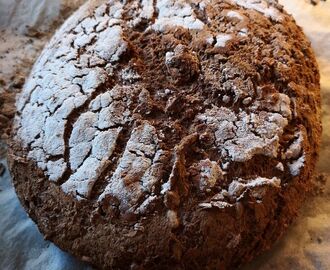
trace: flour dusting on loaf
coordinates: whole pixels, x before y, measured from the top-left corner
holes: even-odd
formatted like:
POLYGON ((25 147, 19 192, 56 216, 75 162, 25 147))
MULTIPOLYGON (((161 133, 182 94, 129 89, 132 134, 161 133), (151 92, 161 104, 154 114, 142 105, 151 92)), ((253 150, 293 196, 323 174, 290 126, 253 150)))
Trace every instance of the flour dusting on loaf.
MULTIPOLYGON (((134 123, 139 117, 133 116, 136 105, 133 100, 144 92, 143 84, 133 83, 148 74, 140 74, 126 66, 118 70, 123 55, 132 49, 125 29, 132 29, 145 20, 149 26, 145 28, 146 32, 158 31, 163 32, 177 27, 196 31, 196 40, 205 33, 210 33, 215 39, 214 47, 226 48, 228 42, 233 39, 240 39, 240 28, 224 32, 214 27, 210 28, 198 19, 192 6, 186 1, 161 0, 156 3, 157 14, 152 1, 132 2, 135 8, 132 22, 123 19, 124 5, 116 2, 101 5, 90 18, 86 12, 79 23, 66 30, 65 26, 56 34, 63 37, 59 40, 55 37, 41 56, 31 75, 31 82, 27 84, 17 105, 22 114, 21 120, 17 122, 17 136, 29 150, 28 156, 34 159, 51 181, 62 181, 65 172, 70 172, 71 176, 61 185, 64 192, 70 193, 80 199, 90 197, 94 184, 107 168, 123 128, 134 123), (121 73, 124 81, 128 81, 129 85, 123 86, 115 80, 117 71, 121 73), (73 123, 70 116, 80 111, 80 115, 73 123)), ((281 137, 292 116, 290 97, 283 93, 267 93, 259 88, 258 93, 259 97, 255 99, 238 87, 229 78, 224 85, 234 90, 234 95, 230 99, 237 100, 242 97, 246 107, 237 112, 226 106, 215 106, 197 114, 192 122, 191 129, 200 122, 205 123, 214 137, 214 144, 220 156, 227 161, 242 162, 250 160, 256 155, 262 155, 277 158, 280 153, 280 143, 281 137)), ((123 201, 123 209, 130 210, 148 190, 139 183, 129 183, 127 188, 125 182, 132 174, 136 182, 149 172, 153 162, 151 158, 155 154, 156 148, 146 156, 140 148, 132 150, 135 133, 140 128, 147 127, 145 136, 153 136, 156 144, 158 138, 153 126, 146 120, 145 125, 134 128, 117 164, 117 168, 108 179, 109 183, 100 195, 99 200, 110 194, 123 201)), ((241 12, 251 9, 261 12, 272 19, 279 20, 283 17, 275 7, 270 6, 264 1, 232 1, 240 7, 226 12, 226 16, 230 19, 246 20, 241 12)), ((196 53, 179 44, 173 51, 164 51, 166 66, 173 65, 175 70, 170 76, 182 76, 185 66, 189 64, 182 53, 196 53)), ((206 166, 200 173, 201 189, 206 185, 214 186, 216 181, 220 181, 219 173, 215 173, 206 180, 204 171, 210 170, 206 166), (211 180, 211 184, 204 183, 211 180)), ((288 164, 290 172, 296 176, 304 164, 301 158, 288 164)), ((300 136, 282 157, 290 160, 293 147, 301 149, 303 140, 300 136)), ((188 81, 197 74, 187 73, 184 80, 188 81)), ((212 165, 219 167, 223 163, 218 159, 218 165, 212 165)))
POLYGON ((163 258, 174 269, 179 265, 187 268, 235 268, 274 241, 292 219, 309 185, 309 180, 314 169, 320 133, 319 76, 310 44, 292 19, 275 0, 206 0, 155 0, 101 1, 91 0, 77 11, 57 32, 38 59, 17 102, 17 112, 14 128, 13 168, 18 192, 27 194, 22 201, 47 235, 79 256, 91 256, 91 261, 101 268, 131 269, 151 269, 157 258, 163 258), (22 175, 23 159, 27 168, 34 179, 22 175), (211 254, 222 254, 220 259, 211 254))

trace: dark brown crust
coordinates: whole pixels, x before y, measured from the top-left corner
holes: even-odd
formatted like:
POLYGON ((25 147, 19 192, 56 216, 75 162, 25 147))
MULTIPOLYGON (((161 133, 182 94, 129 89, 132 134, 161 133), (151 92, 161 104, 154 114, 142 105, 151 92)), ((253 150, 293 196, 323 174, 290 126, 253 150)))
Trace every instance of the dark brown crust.
MULTIPOLYGON (((134 216, 114 208, 100 207, 94 199, 77 201, 72 196, 64 194, 59 185, 47 180, 42 170, 38 169, 35 163, 27 158, 27 150, 22 147, 20 141, 12 141, 9 157, 10 166, 15 187, 22 204, 46 238, 54 242, 64 250, 102 269, 235 269, 269 247, 280 237, 296 215, 309 190, 317 156, 321 131, 320 120, 320 89, 318 68, 309 42, 291 17, 285 15, 285 22, 279 23, 246 11, 244 15, 249 16, 252 23, 248 25, 250 33, 249 40, 233 40, 223 49, 206 48, 201 41, 192 38, 188 30, 180 29, 160 35, 153 32, 143 33, 140 28, 135 31, 126 29, 130 47, 129 53, 120 64, 124 66, 134 62, 142 77, 142 83, 154 100, 140 107, 136 99, 132 105, 141 118, 150 121, 156 129, 166 131, 168 125, 173 126, 176 132, 166 136, 161 148, 174 153, 164 163, 168 165, 162 174, 169 179, 175 188, 164 196, 160 194, 160 187, 156 187, 158 198, 152 207, 143 216, 134 216), (280 141, 281 149, 285 149, 292 141, 297 127, 307 130, 303 146, 305 157, 305 165, 298 176, 293 177, 286 168, 282 173, 274 169, 276 162, 283 161, 281 157, 275 158, 256 156, 248 161, 231 163, 224 179, 208 195, 198 191, 191 183, 190 170, 195 162, 205 156, 215 161, 222 158, 209 147, 209 141, 198 136, 205 131, 205 127, 191 124, 197 114, 205 112, 211 105, 226 106, 237 112, 241 108, 248 109, 231 89, 223 87, 228 81, 258 99, 257 86, 263 87, 263 93, 272 92, 283 93, 295 99, 295 114, 288 124, 280 141), (276 176, 282 180, 280 190, 272 187, 259 187, 247 190, 238 201, 229 201, 233 207, 200 209, 198 203, 205 201, 222 189, 226 189, 234 178, 250 179, 258 176, 270 178, 276 176), (156 98, 155 89, 177 88, 174 99, 184 106, 177 111, 177 106, 156 98), (164 52, 175 49, 179 41, 188 48, 172 63, 166 64, 164 52), (177 211, 180 223, 174 226, 168 220, 168 209, 177 211), (223 103, 222 97, 225 93, 233 100, 229 105, 223 103), (289 71, 278 65, 284 58, 290 66, 289 71), (198 59, 190 54, 191 49, 197 53, 198 59), (262 195, 262 204, 257 198, 262 195)), ((225 1, 214 1, 208 16, 217 16, 217 12, 232 7, 225 1)), ((104 187, 103 176, 94 189, 98 195, 104 187)), ((203 13, 197 13, 201 20, 205 19, 203 13)), ((122 139, 123 145, 127 140, 125 134, 122 139)), ((140 122, 139 118, 128 129, 140 122)), ((101 92, 107 90, 104 84, 101 92)))
POLYGON ((31 218, 36 222, 41 232, 45 235, 45 239, 53 241, 61 248, 101 269, 128 269, 133 262, 142 269, 172 269, 176 267, 180 269, 233 269, 250 260, 262 251, 268 249, 285 231, 297 214, 298 209, 310 188, 310 182, 315 164, 315 159, 308 161, 310 165, 299 178, 295 178, 279 193, 268 190, 264 197, 263 204, 258 204, 253 196, 247 192, 242 201, 236 204, 236 208, 223 210, 216 209, 191 213, 187 212, 183 214, 184 225, 176 230, 172 231, 161 209, 158 215, 149 216, 147 221, 143 223, 144 230, 131 237, 132 227, 127 224, 123 223, 118 226, 111 224, 87 202, 83 201, 79 202, 64 194, 59 187, 48 181, 44 181, 43 171, 35 169, 35 165, 31 162, 17 158, 17 151, 13 157, 12 152, 9 156, 11 170, 15 187, 22 204, 31 218), (241 237, 239 245, 235 245, 235 236, 238 232, 241 237))

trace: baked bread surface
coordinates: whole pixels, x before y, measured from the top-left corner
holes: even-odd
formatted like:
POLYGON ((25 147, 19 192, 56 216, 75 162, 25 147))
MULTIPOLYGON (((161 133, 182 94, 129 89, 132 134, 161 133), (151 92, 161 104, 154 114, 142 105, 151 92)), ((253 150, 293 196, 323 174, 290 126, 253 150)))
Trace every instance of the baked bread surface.
POLYGON ((101 269, 232 269, 250 260, 277 240, 292 221, 302 201, 307 195, 315 165, 321 132, 320 115, 320 89, 318 68, 309 42, 295 22, 276 1, 229 0, 209 1, 134 0, 130 1, 89 1, 65 22, 46 47, 36 63, 22 93, 18 99, 9 160, 16 190, 23 206, 45 236, 63 249, 101 269))

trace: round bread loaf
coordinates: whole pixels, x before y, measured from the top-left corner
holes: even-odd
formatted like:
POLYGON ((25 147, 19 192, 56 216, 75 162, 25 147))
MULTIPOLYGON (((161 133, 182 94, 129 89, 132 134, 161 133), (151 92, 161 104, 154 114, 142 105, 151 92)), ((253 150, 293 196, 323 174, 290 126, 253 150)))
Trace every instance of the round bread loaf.
POLYGON ((309 42, 295 22, 276 1, 232 0, 201 1, 197 0, 138 0, 116 1, 90 1, 68 19, 46 47, 34 66, 23 92, 17 100, 17 113, 14 125, 10 158, 13 180, 20 200, 45 237, 76 256, 102 269, 234 269, 269 247, 284 231, 295 215, 311 184, 311 179, 317 158, 321 130, 320 119, 320 89, 318 68, 309 42))

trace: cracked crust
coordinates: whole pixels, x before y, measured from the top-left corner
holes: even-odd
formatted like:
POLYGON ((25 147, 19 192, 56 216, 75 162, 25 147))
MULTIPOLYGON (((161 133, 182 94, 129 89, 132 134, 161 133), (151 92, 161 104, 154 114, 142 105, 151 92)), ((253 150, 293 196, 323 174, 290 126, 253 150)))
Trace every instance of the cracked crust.
POLYGON ((301 30, 276 1, 228 0, 224 1, 170 0, 90 1, 68 19, 46 47, 36 63, 17 103, 17 113, 14 124, 10 160, 14 184, 23 205, 47 238, 78 257, 104 269, 229 269, 239 266, 270 246, 283 232, 295 215, 310 186, 310 179, 315 166, 321 130, 319 73, 310 45, 301 30))

